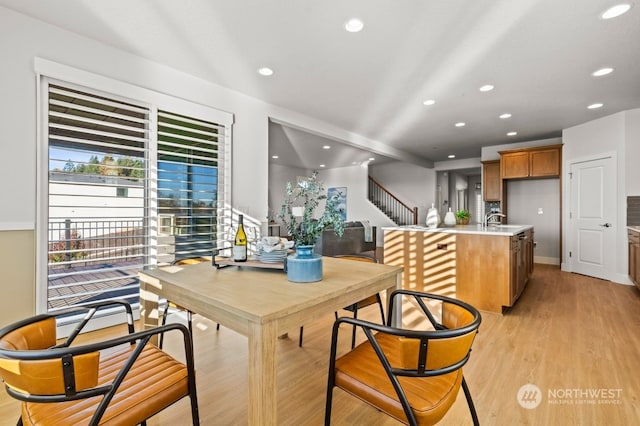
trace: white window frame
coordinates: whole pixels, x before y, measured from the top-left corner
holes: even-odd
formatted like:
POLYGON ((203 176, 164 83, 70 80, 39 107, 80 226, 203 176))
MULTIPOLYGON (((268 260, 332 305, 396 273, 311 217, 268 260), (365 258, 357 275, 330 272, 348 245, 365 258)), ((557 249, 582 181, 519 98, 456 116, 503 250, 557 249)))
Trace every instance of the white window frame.
MULTIPOLYGON (((107 93, 114 96, 120 97, 124 100, 147 104, 154 113, 150 118, 150 132, 154 133, 151 140, 157 140, 155 133, 157 128, 156 115, 158 109, 178 111, 182 114, 208 121, 213 121, 226 126, 224 140, 218 142, 224 145, 225 155, 219 166, 219 192, 223 193, 223 206, 218 207, 218 211, 231 212, 231 153, 232 127, 235 116, 231 113, 107 77, 41 58, 35 58, 34 66, 37 77, 37 141, 36 164, 37 170, 36 201, 36 313, 47 313, 47 254, 48 240, 47 236, 48 204, 48 104, 44 101, 48 95, 47 86, 49 82, 62 84, 71 87, 76 86, 81 90, 87 88, 107 93)), ((157 171, 155 167, 157 163, 156 149, 150 149, 148 162, 155 166, 149 167, 149 182, 157 182, 157 171)), ((95 322, 95 329, 112 325, 121 319, 121 314, 118 319, 106 317, 95 322)), ((147 207, 153 211, 157 211, 157 200, 148 197, 151 204, 147 207)), ((158 229, 157 223, 153 228, 158 229)))

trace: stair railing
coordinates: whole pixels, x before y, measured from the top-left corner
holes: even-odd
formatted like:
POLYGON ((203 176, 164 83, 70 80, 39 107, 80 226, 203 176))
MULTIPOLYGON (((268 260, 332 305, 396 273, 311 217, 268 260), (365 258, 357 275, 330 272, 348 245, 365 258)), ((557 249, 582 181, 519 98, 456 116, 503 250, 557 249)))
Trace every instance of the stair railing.
POLYGON ((410 207, 399 199, 379 183, 373 177, 369 176, 368 187, 368 199, 382 211, 386 216, 399 225, 418 224, 418 207, 410 207))

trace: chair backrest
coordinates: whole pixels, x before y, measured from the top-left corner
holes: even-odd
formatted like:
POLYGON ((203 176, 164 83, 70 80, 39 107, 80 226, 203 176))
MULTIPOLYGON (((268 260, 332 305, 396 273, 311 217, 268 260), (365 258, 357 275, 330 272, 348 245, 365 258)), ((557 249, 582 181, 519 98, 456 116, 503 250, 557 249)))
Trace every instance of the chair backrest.
POLYGON ((44 353, 56 344, 56 322, 54 317, 48 317, 41 319, 34 317, 33 322, 21 322, 0 331, 0 374, 8 387, 19 393, 35 395, 64 395, 68 386, 74 386, 74 391, 79 391, 92 388, 97 385, 98 376, 99 352, 80 354, 64 359, 60 356, 53 358, 33 358, 36 352, 44 353))
POLYGON ((52 314, 43 314, 11 324, 0 330, 0 375, 10 396, 23 402, 21 422, 58 425, 88 424, 96 426, 103 421, 108 424, 139 424, 180 399, 189 395, 191 401, 193 424, 199 423, 192 342, 188 329, 179 323, 135 332, 131 307, 126 301, 114 300, 90 303, 81 308, 72 308, 52 314), (114 306, 123 308, 129 332, 105 339, 84 343, 74 344, 74 340, 98 310, 113 310, 114 306), (151 337, 175 330, 182 335, 185 362, 180 362, 150 343, 151 337), (71 315, 83 315, 82 319, 66 339, 58 341, 56 334, 56 319, 71 315))
POLYGON ((427 370, 433 374, 441 370, 455 369, 465 364, 469 354, 480 324, 479 314, 455 303, 442 302, 442 323, 447 329, 430 331, 419 337, 403 337, 399 339, 401 345, 402 361, 399 368, 414 370, 427 370), (421 350, 424 345, 425 350, 421 350))
POLYGON ((201 257, 195 257, 191 258, 188 258, 177 260, 173 262, 173 265, 185 265, 196 264, 209 261, 211 260, 201 257))

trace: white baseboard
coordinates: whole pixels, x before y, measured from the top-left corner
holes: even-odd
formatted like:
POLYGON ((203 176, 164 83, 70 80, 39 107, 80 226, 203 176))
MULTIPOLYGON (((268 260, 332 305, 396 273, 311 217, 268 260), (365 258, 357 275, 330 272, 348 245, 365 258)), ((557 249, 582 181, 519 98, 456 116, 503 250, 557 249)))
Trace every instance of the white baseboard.
POLYGON ((16 231, 35 230, 35 225, 31 222, 0 222, 0 231, 16 231))
POLYGON ((558 258, 550 257, 534 256, 534 263, 542 264, 557 265, 555 266, 560 265, 560 259, 558 258))

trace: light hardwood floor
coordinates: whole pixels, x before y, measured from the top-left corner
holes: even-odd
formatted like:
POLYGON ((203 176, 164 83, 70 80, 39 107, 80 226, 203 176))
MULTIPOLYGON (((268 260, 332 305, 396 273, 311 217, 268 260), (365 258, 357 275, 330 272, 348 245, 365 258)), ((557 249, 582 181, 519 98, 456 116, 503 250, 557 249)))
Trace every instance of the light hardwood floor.
MULTIPOLYGON (((636 425, 640 420, 640 294, 636 288, 564 272, 553 266, 536 265, 534 275, 518 303, 504 315, 485 313, 465 375, 475 401, 481 425, 636 425), (541 391, 541 401, 537 408, 524 409, 517 400, 518 389, 525 384, 535 384, 541 391), (604 397, 593 396, 605 392, 604 397)), ((215 324, 201 317, 195 316, 195 341, 197 376, 202 425, 246 425, 247 363, 247 339, 223 327, 216 333, 215 324)), ((297 330, 292 330, 287 339, 278 340, 279 372, 279 422, 284 425, 321 425, 323 420, 328 353, 333 314, 320 321, 305 325, 304 348, 297 347, 297 330)), ((395 425, 399 424, 337 389, 334 398, 333 425, 395 425)), ((148 425, 181 425, 190 423, 188 401, 182 401, 149 421, 148 425)), ((461 391, 454 406, 441 423, 445 425, 466 425, 472 423, 461 391)), ((20 406, 2 392, 0 396, 0 425, 14 425, 20 406)), ((379 320, 375 309, 361 311, 360 317, 379 320)), ((167 350, 177 354, 177 344, 168 338, 167 350)), ((350 335, 347 331, 342 342, 342 350, 348 350, 350 335)), ((106 332, 89 334, 89 339, 106 332)))

